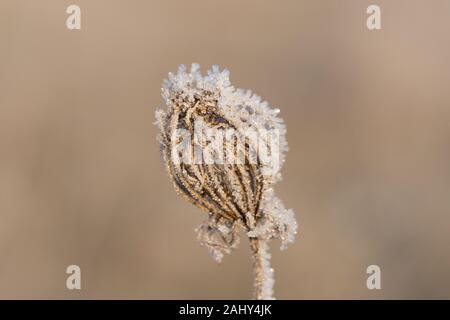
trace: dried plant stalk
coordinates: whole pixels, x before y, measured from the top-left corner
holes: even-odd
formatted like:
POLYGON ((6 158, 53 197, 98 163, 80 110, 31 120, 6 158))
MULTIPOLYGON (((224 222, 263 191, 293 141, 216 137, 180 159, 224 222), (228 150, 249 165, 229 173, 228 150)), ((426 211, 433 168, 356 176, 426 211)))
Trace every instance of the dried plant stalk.
POLYGON ((252 254, 253 258, 254 274, 254 295, 256 299, 261 300, 268 300, 273 299, 273 287, 274 279, 273 274, 274 272, 270 265, 270 254, 268 249, 268 245, 266 240, 262 240, 255 238, 250 238, 250 247, 252 254))
POLYGON ((208 213, 206 221, 197 229, 199 242, 208 248, 214 259, 220 262, 239 242, 239 230, 244 230, 250 241, 255 275, 255 299, 273 299, 273 270, 270 266, 270 258, 267 241, 274 238, 281 239, 283 248, 294 239, 297 227, 293 211, 285 209, 281 201, 275 196, 273 185, 281 179, 280 170, 287 147, 283 120, 276 116, 280 110, 271 108, 257 96, 231 86, 227 70, 220 71, 216 66, 204 76, 200 74, 198 64, 193 64, 190 73, 182 65, 176 74, 169 73, 169 79, 164 82, 162 94, 167 106, 167 110, 158 110, 156 114, 162 156, 175 190, 187 200, 208 213))

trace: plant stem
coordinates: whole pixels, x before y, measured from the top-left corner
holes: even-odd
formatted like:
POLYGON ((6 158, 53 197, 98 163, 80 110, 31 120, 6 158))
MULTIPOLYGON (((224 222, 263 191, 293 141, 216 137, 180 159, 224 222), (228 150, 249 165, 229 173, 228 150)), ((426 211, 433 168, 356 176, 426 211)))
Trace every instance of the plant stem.
POLYGON ((266 240, 262 240, 257 238, 250 238, 250 246, 252 254, 253 261, 254 277, 254 298, 258 300, 270 300, 274 299, 273 294, 273 290, 274 278, 273 276, 274 272, 270 265, 270 260, 271 256, 269 252, 269 248, 266 240))

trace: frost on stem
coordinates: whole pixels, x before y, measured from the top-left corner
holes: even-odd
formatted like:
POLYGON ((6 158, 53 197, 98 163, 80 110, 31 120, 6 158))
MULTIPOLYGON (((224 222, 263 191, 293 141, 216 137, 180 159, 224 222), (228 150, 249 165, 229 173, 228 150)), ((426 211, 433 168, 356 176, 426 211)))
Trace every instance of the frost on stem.
POLYGON ((255 291, 254 295, 256 299, 261 300, 270 300, 274 299, 273 293, 274 275, 274 271, 271 267, 270 262, 271 256, 269 252, 269 248, 266 240, 261 240, 257 238, 250 238, 250 246, 253 258, 254 274, 254 289, 255 291))
POLYGON ((275 194, 273 187, 281 178, 280 172, 288 148, 285 136, 286 130, 283 120, 278 116, 280 110, 270 107, 268 103, 248 90, 236 89, 230 83, 228 70, 221 70, 216 65, 203 76, 198 64, 193 64, 189 72, 184 65, 180 66, 177 73, 169 73, 168 78, 163 82, 162 94, 167 108, 156 111, 156 123, 160 130, 158 137, 160 143, 162 156, 176 191, 187 200, 208 213, 207 220, 197 229, 199 242, 206 247, 216 261, 221 261, 224 255, 230 253, 239 243, 238 230, 243 229, 249 238, 254 258, 256 298, 272 298, 273 271, 270 267, 270 255, 268 251, 267 240, 280 239, 282 249, 286 248, 287 244, 293 242, 297 229, 297 224, 292 209, 286 209, 281 201, 275 194), (203 134, 214 129, 214 135, 203 134), (204 125, 198 129, 199 123, 204 125))

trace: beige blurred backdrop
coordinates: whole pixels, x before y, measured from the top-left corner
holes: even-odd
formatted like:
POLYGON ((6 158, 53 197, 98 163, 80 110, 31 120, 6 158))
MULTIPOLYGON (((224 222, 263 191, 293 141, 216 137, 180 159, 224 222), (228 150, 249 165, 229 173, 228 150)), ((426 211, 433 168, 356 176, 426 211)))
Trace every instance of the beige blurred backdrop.
POLYGON ((288 251, 279 252, 277 241, 272 244, 277 299, 333 298, 354 299, 405 298, 450 298, 450 4, 449 0, 345 1, 233 1, 122 1, 102 0, 50 1, 0 0, 0 298, 31 298, 244 299, 252 296, 252 269, 246 241, 218 266, 198 244, 194 230, 205 215, 176 195, 160 161, 153 111, 164 103, 159 95, 162 79, 182 63, 200 62, 203 72, 213 64, 229 68, 234 86, 251 89, 278 108, 287 124, 290 150, 277 191, 287 207, 294 209, 300 222, 300 235, 288 251), (382 7, 382 30, 370 31, 366 28, 366 7, 374 2, 382 7), (82 271, 82 291, 68 291, 65 286, 67 265, 78 264, 82 271), (66 7, 74 3, 81 7, 82 28, 78 32, 66 29, 66 7), (366 267, 373 264, 382 267, 382 290, 366 289, 366 267))

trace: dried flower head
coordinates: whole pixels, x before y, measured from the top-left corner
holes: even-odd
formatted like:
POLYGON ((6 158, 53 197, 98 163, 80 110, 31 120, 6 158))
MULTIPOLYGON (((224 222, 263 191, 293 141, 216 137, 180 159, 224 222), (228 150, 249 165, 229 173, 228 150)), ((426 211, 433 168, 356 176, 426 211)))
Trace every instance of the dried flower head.
POLYGON ((236 247, 239 241, 239 231, 244 230, 249 239, 254 259, 255 281, 255 297, 259 299, 273 299, 273 271, 270 267, 270 258, 267 241, 271 239, 281 239, 281 249, 294 240, 297 228, 297 224, 292 210, 287 210, 281 201, 275 194, 273 188, 274 184, 281 179, 280 169, 284 161, 284 154, 288 149, 285 137, 286 129, 282 119, 278 117, 279 109, 273 109, 257 95, 231 86, 228 70, 220 71, 216 65, 204 76, 200 73, 198 64, 193 64, 189 73, 182 64, 176 74, 169 73, 168 79, 164 81, 162 92, 167 108, 156 111, 156 123, 160 130, 158 138, 161 148, 161 152, 176 191, 190 202, 208 213, 206 220, 197 230, 200 243, 207 247, 215 260, 221 261, 224 255, 236 247))

